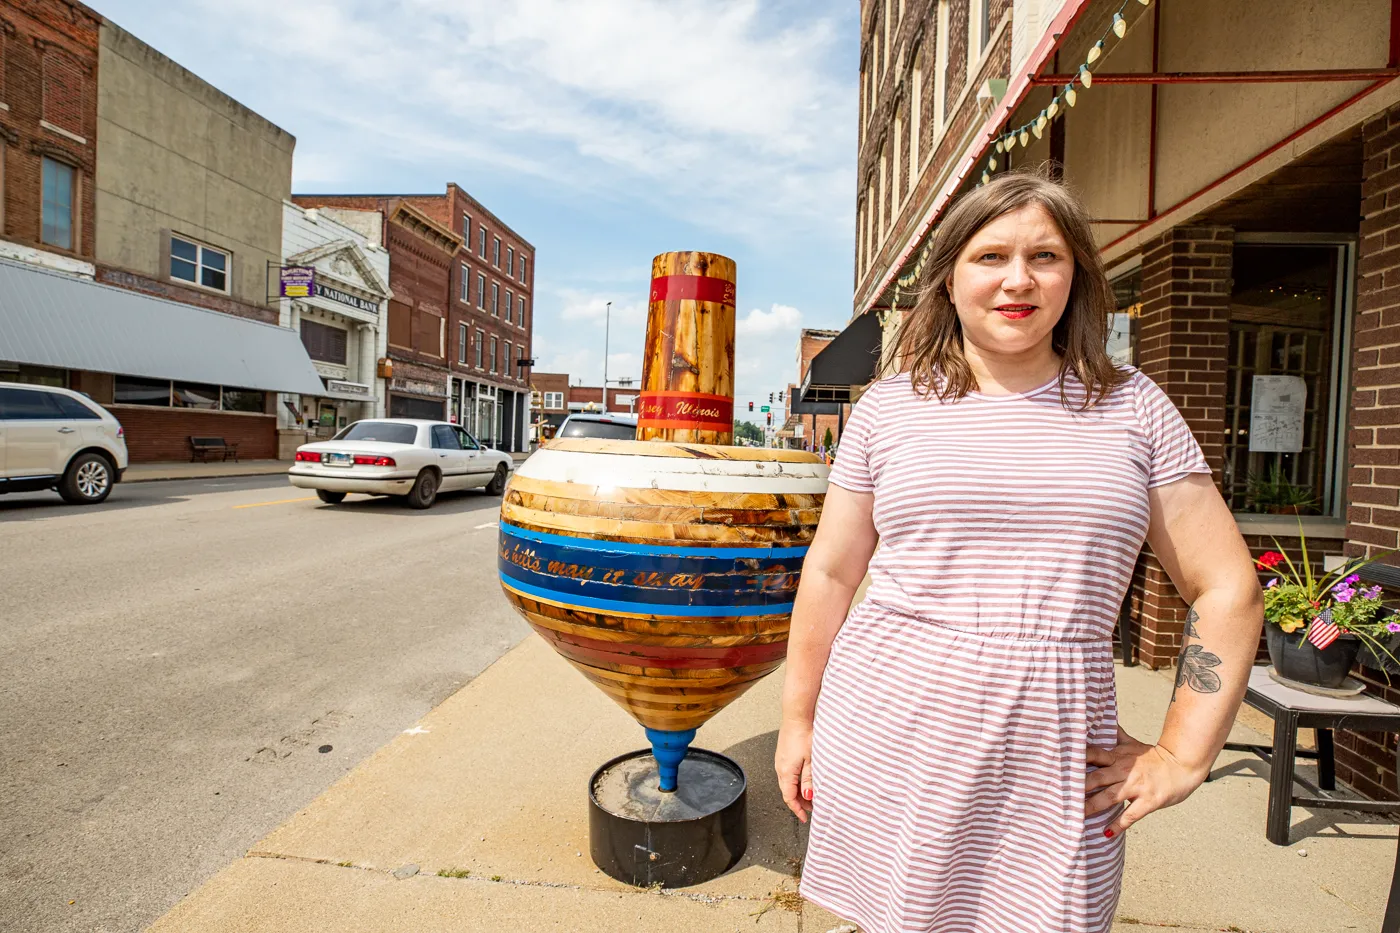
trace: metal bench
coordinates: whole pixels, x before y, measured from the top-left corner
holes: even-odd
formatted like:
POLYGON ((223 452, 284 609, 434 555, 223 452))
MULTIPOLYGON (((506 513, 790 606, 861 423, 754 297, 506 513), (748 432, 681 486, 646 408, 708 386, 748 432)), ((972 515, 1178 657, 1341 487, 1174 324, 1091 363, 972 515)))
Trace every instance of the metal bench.
POLYGON ((195 462, 196 458, 204 462, 208 462, 210 454, 219 454, 221 460, 225 461, 231 458, 238 463, 237 441, 230 442, 222 437, 204 437, 188 436, 191 449, 191 462, 195 462))

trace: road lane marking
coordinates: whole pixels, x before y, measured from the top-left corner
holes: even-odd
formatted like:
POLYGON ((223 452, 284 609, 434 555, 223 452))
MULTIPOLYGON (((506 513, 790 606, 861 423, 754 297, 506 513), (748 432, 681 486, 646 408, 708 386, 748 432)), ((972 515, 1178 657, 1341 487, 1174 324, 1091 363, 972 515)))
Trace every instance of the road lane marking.
POLYGON ((413 735, 426 734, 431 730, 429 730, 420 726, 416 726, 411 729, 404 730, 403 734, 413 735))
POLYGON ((317 498, 316 496, 280 500, 258 503, 233 506, 234 509, 243 509, 256 507, 276 505, 313 500, 317 498))
POLYGON ((475 526, 474 530, 478 530, 497 527, 498 522, 494 521, 489 522, 475 526))

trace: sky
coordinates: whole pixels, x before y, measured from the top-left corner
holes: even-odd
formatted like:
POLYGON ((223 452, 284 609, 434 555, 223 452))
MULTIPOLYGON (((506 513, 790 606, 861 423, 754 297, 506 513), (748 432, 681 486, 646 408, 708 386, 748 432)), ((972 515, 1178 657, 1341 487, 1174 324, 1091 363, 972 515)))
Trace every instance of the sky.
POLYGON ((454 180, 536 247, 534 351, 537 372, 565 372, 591 386, 602 382, 605 303, 612 301, 608 377, 640 376, 651 258, 662 251, 695 249, 723 253, 737 262, 736 411, 797 380, 797 339, 801 327, 842 328, 852 306, 859 6, 844 0, 508 0, 87 0, 95 10, 296 137, 293 192, 439 193, 454 180))

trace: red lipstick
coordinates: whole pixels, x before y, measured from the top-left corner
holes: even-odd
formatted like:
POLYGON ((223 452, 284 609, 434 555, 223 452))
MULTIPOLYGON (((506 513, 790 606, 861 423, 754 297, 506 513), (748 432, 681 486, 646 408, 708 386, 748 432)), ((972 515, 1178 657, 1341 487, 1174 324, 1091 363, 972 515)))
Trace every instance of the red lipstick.
POLYGON ((1011 320, 1018 320, 1023 319, 1031 315, 1036 310, 1036 306, 1027 304, 1007 304, 994 308, 1001 314, 1011 320))

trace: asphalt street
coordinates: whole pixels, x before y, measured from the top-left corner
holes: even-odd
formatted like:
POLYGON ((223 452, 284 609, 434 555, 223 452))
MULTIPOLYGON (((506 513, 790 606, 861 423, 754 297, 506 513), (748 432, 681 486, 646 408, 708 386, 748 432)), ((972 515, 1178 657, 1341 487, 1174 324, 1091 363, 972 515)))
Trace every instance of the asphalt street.
POLYGON ((101 507, 68 506, 53 493, 0 496, 0 930, 15 933, 139 931, 370 754, 423 716, 529 633, 499 592, 494 561, 498 500, 477 491, 444 495, 430 511, 412 511, 391 500, 355 496, 330 507, 278 476, 124 484, 101 507))

